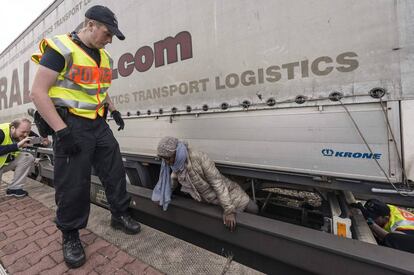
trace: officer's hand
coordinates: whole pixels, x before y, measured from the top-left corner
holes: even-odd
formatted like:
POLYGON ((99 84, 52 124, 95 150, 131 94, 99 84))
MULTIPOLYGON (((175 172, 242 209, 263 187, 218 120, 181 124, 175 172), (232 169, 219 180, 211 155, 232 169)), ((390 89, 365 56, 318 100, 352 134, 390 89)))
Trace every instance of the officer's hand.
POLYGON ((47 138, 43 138, 42 136, 42 140, 41 145, 46 146, 44 147, 48 147, 50 144, 51 143, 49 139, 47 138))
POLYGON ((23 139, 17 143, 18 148, 27 147, 29 144, 30 139, 32 138, 29 137, 27 137, 23 139))
POLYGON ((360 209, 360 210, 362 213, 365 219, 368 219, 369 218, 369 214, 368 212, 362 204, 363 203, 357 202, 359 203, 351 203, 350 206, 354 208, 360 209))
POLYGON ((60 130, 56 132, 56 137, 57 139, 56 146, 59 146, 62 151, 66 154, 72 156, 77 154, 80 153, 81 149, 79 145, 75 143, 74 137, 73 136, 69 128, 67 127, 65 128, 60 130))
POLYGON ((370 217, 366 220, 367 222, 367 223, 369 226, 374 224, 376 222, 371 218, 370 217))
POLYGON ((111 115, 115 121, 118 126, 119 126, 118 131, 123 130, 125 125, 125 124, 120 112, 116 110, 111 112, 111 115))

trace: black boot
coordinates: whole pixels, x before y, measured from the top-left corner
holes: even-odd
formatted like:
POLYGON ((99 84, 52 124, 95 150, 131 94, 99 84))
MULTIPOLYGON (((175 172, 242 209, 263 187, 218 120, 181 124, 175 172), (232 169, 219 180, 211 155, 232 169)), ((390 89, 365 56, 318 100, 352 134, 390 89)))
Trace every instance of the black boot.
POLYGON ((63 244, 62 242, 63 250, 63 254, 65 262, 69 268, 77 268, 81 266, 85 263, 86 259, 86 258, 83 247, 79 238, 79 234, 78 231, 74 231, 76 232, 63 233, 63 244))
POLYGON ((125 214, 118 217, 116 217, 112 215, 111 220, 111 226, 112 228, 122 230, 124 233, 132 235, 140 232, 141 228, 140 224, 136 221, 128 214, 125 214))

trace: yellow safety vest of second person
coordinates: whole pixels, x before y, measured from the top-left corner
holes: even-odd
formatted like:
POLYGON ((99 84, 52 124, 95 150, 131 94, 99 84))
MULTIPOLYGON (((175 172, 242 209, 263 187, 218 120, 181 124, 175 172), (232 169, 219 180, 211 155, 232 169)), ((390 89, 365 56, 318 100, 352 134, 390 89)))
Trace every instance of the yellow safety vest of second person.
MULTIPOLYGON (((10 123, 2 123, 4 124, 0 124, 0 130, 3 131, 4 135, 4 139, 1 145, 9 145, 14 143, 11 137, 10 132, 10 123)), ((6 161, 9 155, 13 155, 16 158, 20 152, 21 151, 16 151, 14 152, 13 152, 3 155, 0 156, 0 168, 4 166, 9 164, 6 161)))
POLYGON ((384 229, 389 232, 397 231, 402 230, 414 230, 414 215, 411 213, 405 210, 392 205, 387 205, 390 209, 390 219, 388 223, 384 226, 384 229))
POLYGON ((48 93, 55 106, 62 106, 67 107, 72 114, 91 119, 95 119, 98 114, 103 117, 104 109, 104 104, 107 99, 107 89, 110 87, 112 78, 112 60, 106 50, 102 49, 99 50, 101 59, 99 66, 82 48, 71 39, 70 35, 66 34, 64 35, 59 35, 49 39, 44 39, 40 42, 39 46, 41 53, 33 54, 32 59, 35 63, 39 63, 46 47, 50 47, 62 55, 65 60, 65 68, 60 73, 54 86, 51 87, 48 93))

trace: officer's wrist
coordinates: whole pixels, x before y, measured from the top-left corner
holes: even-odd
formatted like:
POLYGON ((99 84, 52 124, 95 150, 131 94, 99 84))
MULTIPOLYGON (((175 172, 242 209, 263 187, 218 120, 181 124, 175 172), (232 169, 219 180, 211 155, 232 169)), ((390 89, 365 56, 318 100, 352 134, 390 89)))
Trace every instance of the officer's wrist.
POLYGON ((62 129, 55 132, 56 136, 58 140, 61 139, 67 135, 70 134, 70 130, 69 127, 66 127, 62 129))

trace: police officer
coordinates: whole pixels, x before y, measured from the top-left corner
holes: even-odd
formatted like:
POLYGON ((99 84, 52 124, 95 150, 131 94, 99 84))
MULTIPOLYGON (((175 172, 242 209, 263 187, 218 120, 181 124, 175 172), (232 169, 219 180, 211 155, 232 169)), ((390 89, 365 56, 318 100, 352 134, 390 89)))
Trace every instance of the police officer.
POLYGON ((32 55, 32 60, 40 64, 32 88, 31 97, 41 116, 55 132, 53 149, 55 157, 54 174, 55 197, 57 205, 57 227, 63 232, 63 253, 66 264, 73 269, 85 264, 85 254, 79 238, 78 230, 86 227, 90 209, 90 184, 91 166, 93 166, 105 189, 111 212, 111 226, 132 235, 140 232, 140 226, 127 212, 130 198, 126 191, 126 177, 118 144, 104 118, 105 104, 121 131, 124 127, 123 119, 111 101, 108 92, 112 77, 112 60, 104 46, 112 42, 113 35, 123 41, 125 37, 119 29, 117 20, 114 14, 109 8, 98 5, 86 10, 83 28, 77 33, 65 34, 42 40, 40 44, 41 53, 32 55))
POLYGON ((383 202, 377 199, 370 199, 365 204, 362 210, 369 226, 378 241, 385 246, 414 253, 414 214, 406 210, 383 202))
POLYGON ((11 123, 6 123, 0 124, 0 180, 4 172, 14 170, 14 177, 6 191, 6 196, 23 197, 28 195, 28 192, 23 189, 23 187, 26 177, 34 163, 34 159, 33 155, 24 152, 20 152, 20 149, 28 146, 31 138, 29 136, 31 132, 31 121, 25 118, 14 119, 11 123))

